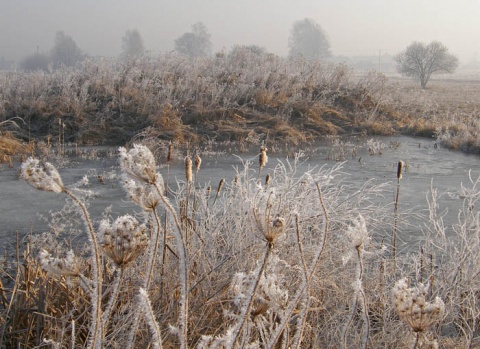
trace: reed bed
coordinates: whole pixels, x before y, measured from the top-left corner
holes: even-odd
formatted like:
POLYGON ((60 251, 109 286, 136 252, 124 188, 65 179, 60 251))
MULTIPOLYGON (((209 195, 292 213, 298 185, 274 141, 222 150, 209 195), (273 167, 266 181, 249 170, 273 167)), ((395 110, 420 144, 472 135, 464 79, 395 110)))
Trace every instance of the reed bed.
MULTIPOLYGON (((386 241, 409 220, 402 216, 402 195, 389 202, 394 185, 369 182, 354 190, 343 184, 341 164, 299 171, 302 155, 274 164, 266 161, 268 149, 262 146, 255 161, 245 161, 234 177, 222 179, 217 188, 202 182, 202 162, 200 156, 187 155, 185 162, 185 180, 167 189, 162 178, 168 176, 170 163, 160 163, 159 159, 170 155, 156 156, 143 144, 119 149, 120 179, 128 199, 137 205, 137 211, 118 217, 104 216, 92 217, 88 211, 89 192, 82 188, 85 182, 74 185, 62 182, 61 173, 53 165, 30 158, 22 165, 22 176, 33 188, 50 192, 68 203, 65 216, 81 218, 79 229, 86 243, 71 246, 67 232, 54 231, 30 239, 24 251, 18 241, 15 260, 5 259, 1 271, 1 345, 10 348, 26 347, 107 348, 392 348, 473 348, 479 345, 478 311, 480 223, 476 202, 480 196, 479 180, 474 178, 457 193, 465 200, 454 227, 445 227, 438 201, 439 194, 433 187, 429 199, 429 216, 422 231, 424 238, 419 251, 399 249, 394 253, 386 241), (387 204, 378 204, 378 196, 387 204)), ((170 145, 163 150, 171 155, 174 151, 170 145)))

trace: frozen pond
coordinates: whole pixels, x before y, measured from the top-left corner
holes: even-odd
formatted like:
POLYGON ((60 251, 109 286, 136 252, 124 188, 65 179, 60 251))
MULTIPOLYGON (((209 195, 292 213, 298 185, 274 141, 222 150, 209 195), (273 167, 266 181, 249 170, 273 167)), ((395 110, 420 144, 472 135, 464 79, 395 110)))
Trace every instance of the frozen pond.
MULTIPOLYGON (((376 141, 383 145, 382 155, 369 155, 366 139, 360 141, 352 140, 345 144, 326 144, 314 146, 304 151, 308 159, 303 168, 326 165, 331 167, 343 159, 344 183, 359 189, 367 180, 373 180, 379 183, 390 183, 391 195, 387 192, 384 199, 386 205, 392 205, 396 188, 396 170, 398 161, 403 160, 406 164, 401 185, 399 211, 413 209, 419 212, 427 208, 426 196, 432 184, 439 192, 458 191, 462 182, 469 186, 469 171, 474 180, 480 175, 480 157, 436 147, 431 139, 403 137, 375 137, 376 141)), ((16 231, 23 237, 27 232, 37 234, 48 229, 47 221, 38 214, 48 217, 50 211, 59 211, 65 205, 65 196, 36 190, 31 187, 24 181, 18 179, 18 169, 10 169, 3 164, 0 173, 0 184, 2 199, 0 203, 0 236, 2 240, 1 251, 14 245, 16 231)), ((88 175, 91 189, 96 193, 89 203, 93 220, 100 219, 105 208, 111 206, 112 216, 139 211, 137 207, 128 201, 120 184, 118 166, 116 157, 110 157, 93 160, 71 157, 66 165, 58 168, 65 185, 69 185, 78 182, 83 176, 88 175), (98 180, 98 176, 102 176, 103 184, 98 180)), ((229 154, 202 156, 202 165, 198 177, 199 186, 209 181, 214 189, 222 177, 230 181, 235 177, 234 167, 242 167, 240 158, 229 154)), ((449 208, 449 223, 452 223, 462 203, 461 199, 445 195, 441 201, 442 208, 449 208)), ((184 169, 182 160, 177 160, 171 165, 169 185, 174 187, 176 179, 184 180, 184 169)), ((285 160, 286 156, 270 152, 268 164, 261 174, 265 174, 277 164, 279 160, 285 160)), ((416 232, 410 228, 400 229, 403 235, 401 239, 405 242, 417 239, 420 227, 416 232)), ((254 163, 253 168, 257 168, 257 154, 238 153, 242 159, 251 159, 254 163)), ((165 177, 166 168, 160 170, 165 177)))

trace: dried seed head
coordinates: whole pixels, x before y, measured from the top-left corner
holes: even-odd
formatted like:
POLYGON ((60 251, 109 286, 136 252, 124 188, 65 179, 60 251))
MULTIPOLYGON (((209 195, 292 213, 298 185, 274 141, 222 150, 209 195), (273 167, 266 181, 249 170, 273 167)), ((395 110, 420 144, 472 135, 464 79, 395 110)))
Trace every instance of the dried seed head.
POLYGON ((147 147, 139 144, 134 144, 133 148, 128 151, 123 147, 119 147, 120 166, 125 173, 134 179, 152 184, 156 182, 156 164, 154 156, 147 147))
POLYGON ((199 170, 201 165, 202 160, 200 156, 197 154, 195 157, 195 167, 197 174, 199 170))
POLYGON ((98 229, 101 240, 101 245, 106 255, 119 267, 125 266, 137 258, 144 250, 148 244, 149 240, 147 233, 147 228, 144 224, 140 224, 132 215, 126 215, 117 218, 112 224, 107 220, 102 220, 98 229))
POLYGON ((222 189, 225 183, 225 178, 222 178, 219 183, 217 190, 217 196, 218 194, 222 189))
POLYGON ((262 147, 261 150, 259 157, 259 164, 260 168, 262 168, 266 165, 268 161, 268 157, 266 153, 266 148, 264 147, 262 147))
POLYGON ((187 182, 191 182, 193 178, 192 171, 192 161, 190 156, 187 156, 185 159, 185 173, 187 182))
POLYGON ((58 276, 78 276, 82 269, 83 265, 83 261, 79 258, 75 256, 73 251, 71 249, 67 252, 65 257, 59 258, 53 257, 50 253, 45 250, 42 250, 39 255, 39 260, 40 264, 44 270, 58 276))
MULTIPOLYGON (((135 180, 131 178, 124 174, 123 179, 123 186, 128 196, 133 202, 141 207, 146 211, 150 211, 156 208, 161 201, 161 199, 157 191, 149 184, 144 182, 140 182, 135 180)), ((165 192, 164 191, 164 183, 161 174, 157 173, 155 181, 160 188, 161 193, 165 192)))
POLYGON ((62 180, 56 168, 52 164, 47 162, 45 163, 41 162, 37 159, 29 157, 26 162, 21 165, 22 176, 30 185, 39 190, 49 191, 57 193, 63 192, 64 188, 62 180))
POLYGON ((270 174, 267 174, 265 180, 265 186, 268 186, 270 182, 271 178, 270 174))
POLYGON ((265 232, 265 237, 268 242, 273 243, 276 239, 284 234, 285 228, 285 222, 284 218, 278 216, 271 222, 271 226, 267 227, 266 231, 265 232))
POLYGON ((403 161, 399 161, 398 163, 397 170, 397 178, 399 181, 402 177, 403 161))
POLYGON ((428 291, 428 286, 421 284, 415 287, 409 288, 405 277, 404 278, 396 282, 392 292, 394 300, 395 307, 400 317, 405 323, 411 327, 414 332, 422 332, 434 325, 442 320, 445 308, 444 302, 437 296, 433 302, 427 302, 425 298, 428 291))
POLYGON ((169 144, 167 157, 167 161, 169 164, 172 158, 173 146, 171 142, 169 144))

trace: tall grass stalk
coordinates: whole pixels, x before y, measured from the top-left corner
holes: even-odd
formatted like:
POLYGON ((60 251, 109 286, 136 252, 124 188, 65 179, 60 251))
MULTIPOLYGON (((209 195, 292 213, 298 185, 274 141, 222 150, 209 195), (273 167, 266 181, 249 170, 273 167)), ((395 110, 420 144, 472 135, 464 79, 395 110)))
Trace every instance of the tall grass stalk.
POLYGON ((400 184, 402 177, 403 161, 399 161, 397 167, 397 186, 394 204, 394 221, 391 240, 392 251, 393 271, 395 274, 397 266, 397 247, 396 245, 397 241, 398 219, 398 208, 400 188, 400 184))

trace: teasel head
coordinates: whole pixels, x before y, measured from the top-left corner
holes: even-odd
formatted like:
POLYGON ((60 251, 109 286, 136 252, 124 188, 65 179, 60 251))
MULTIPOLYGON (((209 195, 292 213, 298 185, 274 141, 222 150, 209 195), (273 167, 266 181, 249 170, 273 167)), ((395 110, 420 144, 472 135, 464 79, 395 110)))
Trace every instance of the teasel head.
POLYGON ((132 215, 125 215, 117 218, 112 224, 107 220, 102 220, 98 229, 101 240, 101 245, 105 254, 119 267, 124 267, 133 261, 143 253, 149 242, 149 238, 147 234, 147 228, 144 224, 140 224, 132 215))
POLYGON ((192 160, 190 156, 187 156, 185 159, 185 173, 187 182, 192 182, 193 178, 192 171, 192 160))
POLYGON ((397 179, 399 182, 401 178, 402 180, 402 175, 403 165, 404 165, 403 161, 399 161, 398 163, 397 170, 397 179))
POLYGON ((51 163, 47 162, 44 163, 37 159, 30 157, 22 164, 21 169, 22 176, 30 185, 39 190, 55 192, 56 193, 60 193, 64 191, 64 186, 61 178, 57 170, 51 163))
POLYGON ((156 164, 154 156, 146 146, 138 144, 134 144, 133 148, 127 151, 123 146, 119 148, 120 167, 126 174, 134 179, 152 184, 157 180, 156 171, 156 164))
POLYGON ((39 255, 39 260, 40 264, 44 270, 54 275, 63 276, 72 276, 74 277, 80 274, 84 264, 82 259, 76 256, 72 250, 68 251, 65 256, 60 258, 54 257, 48 252, 46 250, 42 250, 39 255))
POLYGON ((197 174, 199 172, 202 160, 200 156, 197 154, 195 157, 195 168, 197 174))

